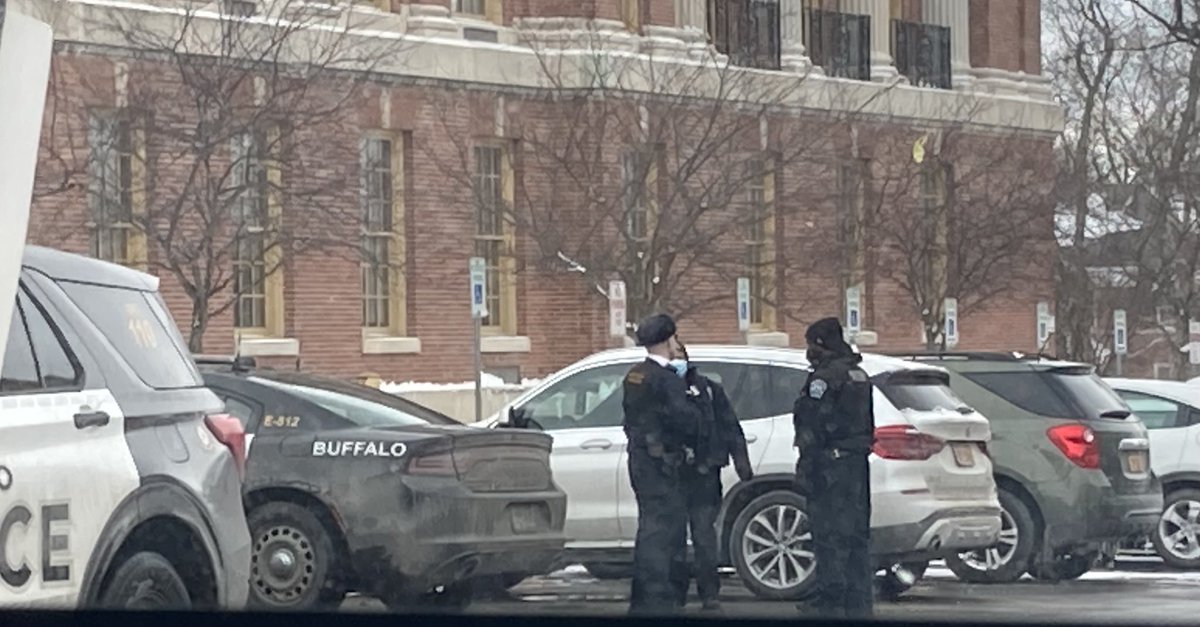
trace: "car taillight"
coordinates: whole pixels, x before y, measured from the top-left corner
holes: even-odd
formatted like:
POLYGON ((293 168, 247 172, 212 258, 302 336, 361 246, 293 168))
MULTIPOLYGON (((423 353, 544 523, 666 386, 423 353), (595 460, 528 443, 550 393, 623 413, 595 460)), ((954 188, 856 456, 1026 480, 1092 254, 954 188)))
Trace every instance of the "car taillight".
POLYGON ((228 448, 234 459, 240 476, 244 477, 247 455, 245 430, 242 424, 238 419, 226 414, 216 414, 205 417, 205 422, 208 428, 212 432, 216 439, 228 448))
POLYGON ((892 425, 875 428, 875 441, 872 449, 873 453, 883 459, 902 460, 926 460, 943 450, 946 442, 932 435, 922 433, 912 426, 904 425, 892 425))
POLYGON ((407 470, 410 475, 423 476, 452 477, 457 476, 454 460, 450 452, 445 452, 411 458, 407 470))
POLYGON ((1101 465, 1099 445, 1092 429, 1082 424, 1066 424, 1051 428, 1046 433, 1051 442, 1072 462, 1083 469, 1099 469, 1101 465))

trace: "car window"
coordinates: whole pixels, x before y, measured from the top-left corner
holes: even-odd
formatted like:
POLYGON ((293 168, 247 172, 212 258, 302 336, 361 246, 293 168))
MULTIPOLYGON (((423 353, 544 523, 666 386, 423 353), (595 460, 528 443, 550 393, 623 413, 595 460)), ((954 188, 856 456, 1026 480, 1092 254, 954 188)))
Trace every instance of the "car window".
POLYGON ((1052 371, 1044 375, 1059 389, 1063 396, 1073 402, 1077 409, 1085 414, 1082 418, 1098 419, 1104 412, 1126 410, 1126 404, 1116 392, 1090 369, 1085 371, 1052 371))
POLYGON ((154 389, 173 389, 202 386, 202 380, 192 361, 185 345, 158 294, 135 290, 63 281, 61 286, 75 303, 101 331, 142 381, 154 389))
POLYGON ((225 403, 227 413, 236 418, 242 423, 244 429, 249 432, 253 432, 257 426, 257 421, 259 410, 248 403, 231 396, 225 396, 223 399, 225 403))
POLYGON ((808 379, 809 373, 807 369, 783 367, 773 367, 771 402, 777 415, 792 413, 795 403, 808 379))
POLYGON ((521 406, 530 412, 529 416, 547 431, 578 428, 608 427, 621 425, 623 418, 623 379, 633 364, 614 364, 587 370, 570 376, 552 385, 521 406))
POLYGON ((722 385, 729 397, 734 410, 740 420, 754 420, 784 414, 791 412, 791 400, 787 404, 785 410, 781 411, 778 397, 774 392, 770 366, 728 362, 698 361, 696 365, 700 373, 722 385))
POLYGON ((364 427, 417 426, 430 425, 431 421, 393 405, 370 399, 364 394, 353 394, 328 388, 281 381, 260 377, 251 377, 252 381, 292 393, 341 417, 358 426, 364 427))
POLYGON ((2 372, 0 376, 0 392, 18 394, 38 390, 41 386, 22 307, 17 302, 12 313, 2 372))
POLYGON ((61 337, 45 317, 45 313, 22 288, 18 293, 10 323, 9 337, 5 352, 4 370, 0 377, 0 392, 15 393, 26 393, 42 390, 69 389, 77 387, 81 378, 80 369, 64 347, 61 337))
POLYGON ((65 347, 65 343, 60 332, 53 327, 45 311, 25 293, 20 293, 19 298, 32 345, 43 387, 48 388, 77 388, 82 380, 81 368, 65 347))
POLYGON ((1131 391, 1119 390, 1117 392, 1133 411, 1143 422, 1148 429, 1159 429, 1174 428, 1187 425, 1188 408, 1172 401, 1158 397, 1131 391))
POLYGON ((918 411, 956 410, 967 406, 949 386, 946 377, 937 373, 929 373, 903 372, 884 377, 877 382, 877 386, 887 399, 899 410, 918 411))
POLYGON ((1066 404, 1059 395, 1039 373, 1028 371, 1020 372, 974 373, 964 373, 965 378, 977 384, 1022 410, 1046 417, 1067 418, 1073 417, 1066 404))

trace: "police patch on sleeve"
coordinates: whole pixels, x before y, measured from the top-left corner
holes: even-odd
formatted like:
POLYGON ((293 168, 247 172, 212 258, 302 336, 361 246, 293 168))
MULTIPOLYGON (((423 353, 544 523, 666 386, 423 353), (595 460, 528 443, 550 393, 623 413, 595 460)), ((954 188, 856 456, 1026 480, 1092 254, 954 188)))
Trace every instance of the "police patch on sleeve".
POLYGON ((814 379, 809 386, 809 396, 814 399, 821 399, 827 390, 827 383, 820 379, 814 379))

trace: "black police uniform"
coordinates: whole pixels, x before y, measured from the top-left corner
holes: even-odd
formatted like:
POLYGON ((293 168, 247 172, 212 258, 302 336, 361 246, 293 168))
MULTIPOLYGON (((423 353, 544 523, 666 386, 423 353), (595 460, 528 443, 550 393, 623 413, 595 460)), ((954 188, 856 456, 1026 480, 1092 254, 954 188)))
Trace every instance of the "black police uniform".
POLYGON ((686 550, 676 556, 671 573, 678 607, 685 606, 693 568, 698 594, 707 609, 716 609, 720 588, 718 542, 715 524, 721 505, 723 491, 720 476, 721 469, 728 465, 731 457, 741 480, 749 480, 753 477, 745 436, 740 423, 722 386, 706 378, 693 367, 688 370, 685 381, 689 389, 689 398, 703 412, 695 438, 686 443, 685 462, 680 473, 682 491, 691 535, 693 554, 692 569, 688 566, 686 550))
POLYGON ((874 441, 872 385, 868 376, 860 367, 861 358, 842 338, 842 327, 835 318, 816 322, 806 333, 814 361, 812 371, 795 405, 794 424, 800 458, 797 468, 797 488, 807 494, 816 555, 817 596, 814 608, 828 617, 864 617, 872 615, 874 566, 870 551, 870 482, 868 458, 874 441))
MULTIPOLYGON (((674 370, 649 358, 631 368, 624 381, 624 428, 628 442, 628 465, 630 480, 639 510, 630 605, 630 613, 670 613, 677 608, 671 582, 672 559, 686 548, 686 510, 680 485, 679 468, 684 461, 683 442, 695 437, 695 430, 702 418, 700 411, 687 397, 687 386, 674 370)), ((640 345, 649 346, 664 342, 675 334, 675 325, 668 316, 655 316, 640 324, 636 335, 640 345)))

